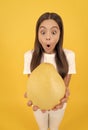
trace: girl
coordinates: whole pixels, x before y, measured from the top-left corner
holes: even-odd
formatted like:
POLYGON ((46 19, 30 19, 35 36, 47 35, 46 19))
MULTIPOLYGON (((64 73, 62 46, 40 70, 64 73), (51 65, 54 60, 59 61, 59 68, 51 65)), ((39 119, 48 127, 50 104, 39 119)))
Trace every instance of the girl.
POLYGON ((50 63, 54 65, 56 69, 63 79, 66 87, 66 91, 65 95, 63 99, 61 99, 60 104, 58 104, 51 110, 48 111, 39 109, 38 106, 33 106, 32 101, 30 101, 28 102, 28 106, 32 106, 35 118, 38 124, 39 128, 39 130, 48 130, 46 129, 50 128, 50 130, 58 130, 59 127, 64 114, 64 113, 67 103, 66 104, 69 95, 69 91, 68 87, 71 77, 71 75, 76 73, 75 66, 75 55, 73 51, 65 49, 63 49, 63 36, 64 32, 63 27, 63 23, 61 17, 58 15, 59 14, 46 12, 47 13, 42 14, 38 20, 36 26, 36 33, 35 40, 34 49, 25 53, 24 56, 24 74, 28 74, 29 78, 31 73, 37 66, 43 62, 45 62, 50 63))

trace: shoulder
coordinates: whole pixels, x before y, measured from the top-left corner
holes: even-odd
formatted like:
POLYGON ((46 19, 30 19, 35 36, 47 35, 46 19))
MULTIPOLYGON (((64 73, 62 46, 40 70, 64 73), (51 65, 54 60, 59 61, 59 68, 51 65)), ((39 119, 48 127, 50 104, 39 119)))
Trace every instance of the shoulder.
POLYGON ((73 50, 65 49, 64 48, 64 52, 67 58, 68 57, 75 57, 75 52, 73 50))
POLYGON ((31 72, 30 66, 32 57, 33 50, 28 50, 30 51, 26 51, 24 54, 24 69, 23 73, 26 74, 30 74, 31 72))
POLYGON ((71 63, 75 61, 75 52, 72 50, 64 49, 64 52, 68 62, 71 63))
POLYGON ((34 50, 29 50, 24 53, 24 57, 25 57, 27 58, 32 57, 33 51, 34 50))
POLYGON ((64 52, 66 56, 68 63, 69 71, 68 69, 68 74, 75 74, 76 73, 76 69, 75 56, 75 52, 71 50, 65 49, 64 48, 64 52))

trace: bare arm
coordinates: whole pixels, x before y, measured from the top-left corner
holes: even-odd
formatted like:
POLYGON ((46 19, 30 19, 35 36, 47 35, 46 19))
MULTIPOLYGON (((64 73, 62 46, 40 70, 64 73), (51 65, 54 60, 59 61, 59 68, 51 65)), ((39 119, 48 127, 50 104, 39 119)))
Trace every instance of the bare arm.
POLYGON ((64 98, 61 100, 63 103, 67 102, 68 98, 70 94, 69 88, 69 84, 71 79, 71 74, 68 74, 64 79, 65 87, 66 85, 66 90, 64 98))
MULTIPOLYGON (((25 98, 27 98, 27 92, 25 92, 24 95, 25 98)), ((28 76, 29 79, 30 74, 26 75, 28 76)))
MULTIPOLYGON (((29 107, 32 106, 32 108, 35 111, 38 109, 39 109, 38 106, 35 106, 32 104, 32 101, 30 100, 27 102, 27 104, 29 107), (33 105, 33 106, 32 105, 33 105)), ((27 92, 25 92, 24 97, 27 98, 27 92)), ((28 79, 30 77, 30 74, 28 74, 28 79)))
POLYGON ((68 88, 71 78, 71 74, 67 74, 67 75, 64 79, 64 81, 66 88, 65 96, 61 99, 60 104, 56 105, 53 109, 53 110, 57 110, 62 108, 64 104, 65 103, 66 103, 70 94, 69 87, 68 88))
POLYGON ((68 87, 71 79, 71 74, 67 74, 67 75, 64 79, 65 86, 68 87))
POLYGON ((31 74, 28 74, 28 78, 30 75, 31 74))

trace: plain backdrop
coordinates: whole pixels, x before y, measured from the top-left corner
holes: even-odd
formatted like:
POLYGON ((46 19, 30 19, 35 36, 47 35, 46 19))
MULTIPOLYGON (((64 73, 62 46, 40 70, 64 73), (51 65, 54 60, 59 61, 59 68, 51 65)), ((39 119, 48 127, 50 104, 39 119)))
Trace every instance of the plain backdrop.
POLYGON ((70 88, 71 94, 68 101, 68 105, 62 122, 59 130, 88 130, 88 75, 88 37, 88 0, 56 0, 52 1, 42 0, 0 0, 0 130, 39 130, 36 122, 31 108, 27 107, 26 102, 27 104, 27 99, 24 98, 24 94, 26 90, 27 75, 23 75, 24 53, 29 50, 33 49, 35 33, 35 28, 36 22, 40 15, 45 12, 49 11, 50 12, 55 12, 61 15, 64 25, 64 48, 70 49, 74 51, 76 55, 76 64, 77 74, 72 76, 72 79, 70 83, 70 88))

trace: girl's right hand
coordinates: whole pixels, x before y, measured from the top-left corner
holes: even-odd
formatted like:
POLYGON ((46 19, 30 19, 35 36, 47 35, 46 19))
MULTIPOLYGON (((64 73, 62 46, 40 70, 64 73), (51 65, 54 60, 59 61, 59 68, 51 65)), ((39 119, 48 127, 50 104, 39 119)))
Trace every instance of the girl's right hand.
MULTIPOLYGON (((33 105, 32 101, 30 99, 27 103, 27 106, 30 106, 28 107, 32 106, 33 111, 36 111, 40 108, 37 106, 33 105)), ((27 98, 27 92, 25 92, 24 97, 27 98)), ((43 113, 47 111, 45 110, 41 110, 43 113)))
MULTIPOLYGON (((27 107, 28 105, 29 107, 33 105, 31 100, 30 99, 27 103, 27 107)), ((33 106, 33 110, 35 111, 39 108, 37 106, 33 106)), ((27 98, 27 92, 25 92, 24 97, 27 98)))

